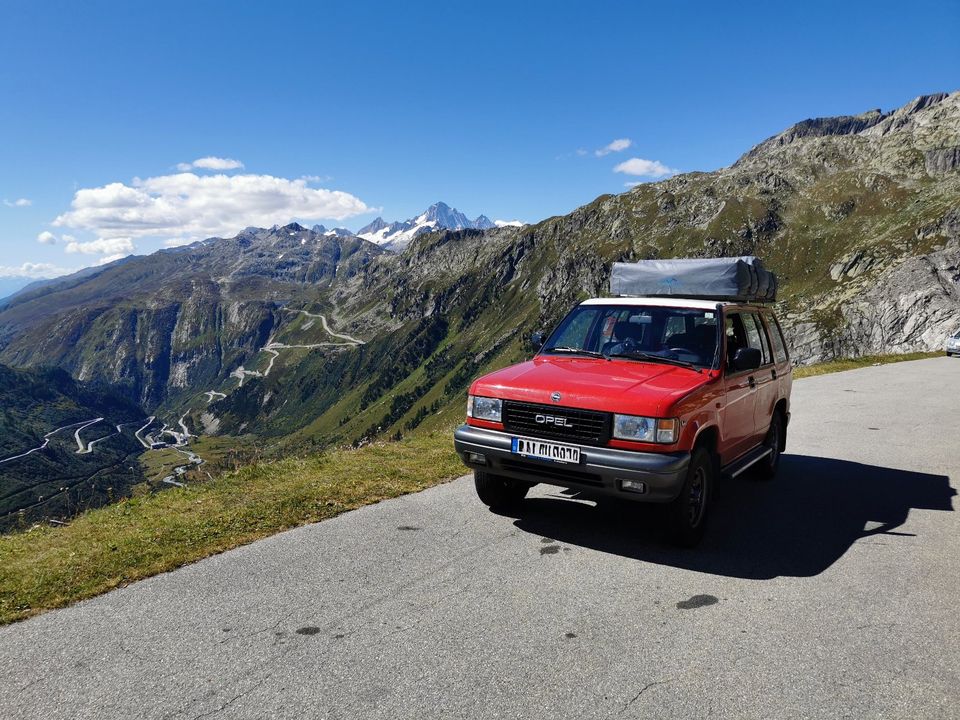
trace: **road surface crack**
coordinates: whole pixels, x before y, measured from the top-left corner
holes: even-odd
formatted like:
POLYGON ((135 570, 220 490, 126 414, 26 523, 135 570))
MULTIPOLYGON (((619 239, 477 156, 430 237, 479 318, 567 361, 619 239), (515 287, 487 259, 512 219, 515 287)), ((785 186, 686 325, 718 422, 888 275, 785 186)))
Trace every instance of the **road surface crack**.
POLYGON ((247 689, 239 693, 217 708, 213 710, 194 716, 191 720, 200 720, 200 718, 209 717, 223 711, 237 701, 260 687, 268 680, 270 676, 266 675, 247 689))
POLYGON ((666 684, 672 682, 674 678, 672 678, 661 681, 657 681, 651 682, 642 687, 632 699, 627 702, 621 710, 619 714, 621 714, 626 711, 649 689, 656 686, 666 684))

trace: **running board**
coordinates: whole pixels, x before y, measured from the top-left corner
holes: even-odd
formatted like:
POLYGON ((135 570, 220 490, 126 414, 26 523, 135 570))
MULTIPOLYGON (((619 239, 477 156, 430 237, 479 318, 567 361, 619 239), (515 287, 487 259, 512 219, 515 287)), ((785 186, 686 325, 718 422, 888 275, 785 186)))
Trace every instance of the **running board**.
POLYGON ((751 451, 722 470, 722 474, 731 478, 735 478, 757 463, 770 455, 772 448, 763 446, 759 446, 751 451))

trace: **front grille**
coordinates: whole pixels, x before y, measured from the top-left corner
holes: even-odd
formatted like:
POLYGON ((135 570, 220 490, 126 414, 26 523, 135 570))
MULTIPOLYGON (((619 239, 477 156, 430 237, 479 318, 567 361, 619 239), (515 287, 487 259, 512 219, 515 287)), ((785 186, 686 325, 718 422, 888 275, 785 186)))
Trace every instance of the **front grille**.
POLYGON ((563 407, 532 404, 513 401, 504 401, 502 410, 504 427, 507 432, 577 443, 602 446, 606 444, 610 438, 611 428, 611 417, 610 413, 563 407), (564 418, 572 427, 563 427, 536 421, 537 416, 564 418))

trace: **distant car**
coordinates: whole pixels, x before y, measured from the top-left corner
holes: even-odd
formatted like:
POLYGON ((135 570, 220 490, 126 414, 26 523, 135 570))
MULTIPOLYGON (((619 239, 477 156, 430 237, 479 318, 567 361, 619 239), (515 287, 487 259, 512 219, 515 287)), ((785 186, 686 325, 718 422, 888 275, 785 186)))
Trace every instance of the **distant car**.
POLYGON ((948 338, 945 345, 945 351, 948 356, 956 355, 960 356, 960 330, 959 330, 948 338))

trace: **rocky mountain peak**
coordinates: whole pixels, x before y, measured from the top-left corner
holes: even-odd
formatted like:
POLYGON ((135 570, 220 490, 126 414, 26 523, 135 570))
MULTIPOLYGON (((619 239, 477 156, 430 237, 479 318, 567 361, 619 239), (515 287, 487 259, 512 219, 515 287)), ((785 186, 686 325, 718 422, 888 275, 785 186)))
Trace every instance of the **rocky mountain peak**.
POLYGON ((958 145, 956 138, 960 132, 960 92, 931 94, 920 96, 900 108, 887 112, 876 109, 856 115, 814 118, 804 120, 760 143, 746 153, 733 165, 740 168, 751 161, 766 157, 785 147, 801 144, 810 139, 850 136, 856 135, 874 137, 881 137, 897 131, 911 132, 929 126, 935 126, 936 130, 922 139, 923 149, 938 149, 946 143, 952 147, 958 145), (954 139, 952 143, 948 142, 952 131, 954 139))
POLYGON ((378 216, 377 218, 367 225, 361 228, 357 232, 358 236, 375 233, 385 228, 388 224, 382 219, 384 218, 378 216))

